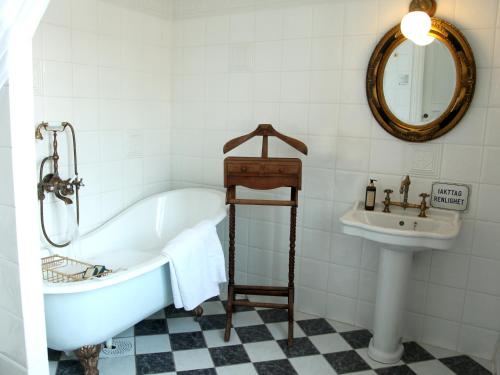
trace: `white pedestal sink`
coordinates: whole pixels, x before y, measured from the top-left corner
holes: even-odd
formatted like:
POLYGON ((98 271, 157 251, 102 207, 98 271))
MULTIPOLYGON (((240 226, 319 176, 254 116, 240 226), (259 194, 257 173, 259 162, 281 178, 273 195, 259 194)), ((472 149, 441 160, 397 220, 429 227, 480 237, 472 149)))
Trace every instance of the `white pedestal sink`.
POLYGON ((357 202, 354 207, 341 217, 344 233, 368 239, 380 243, 380 251, 377 290, 373 330, 374 334, 368 349, 369 356, 376 361, 384 363, 395 363, 399 361, 403 353, 402 336, 402 320, 408 283, 414 252, 429 249, 448 249, 452 247, 461 227, 461 221, 458 212, 433 209, 427 211, 428 218, 418 217, 418 209, 403 209, 399 207, 391 207, 391 213, 382 213, 383 206, 377 204, 374 211, 365 211, 363 202, 357 202))

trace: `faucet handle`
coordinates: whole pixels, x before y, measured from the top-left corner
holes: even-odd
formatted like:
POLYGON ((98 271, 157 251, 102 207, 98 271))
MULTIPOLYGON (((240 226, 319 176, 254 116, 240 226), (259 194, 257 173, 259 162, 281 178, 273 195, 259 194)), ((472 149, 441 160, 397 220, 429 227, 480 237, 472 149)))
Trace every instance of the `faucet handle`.
POLYGON ((83 179, 82 178, 78 178, 78 176, 77 176, 73 179, 72 184, 72 185, 76 186, 78 188, 85 186, 83 183, 83 179))
POLYGON ((393 191, 392 189, 385 189, 384 192, 386 195, 386 196, 383 202, 384 206, 383 212, 388 213, 390 213, 390 205, 391 203, 390 194, 394 192, 393 191))
POLYGON ((422 200, 420 204, 420 210, 419 217, 427 217, 426 212, 426 211, 428 208, 426 198, 430 195, 426 193, 422 193, 418 196, 422 197, 422 200))

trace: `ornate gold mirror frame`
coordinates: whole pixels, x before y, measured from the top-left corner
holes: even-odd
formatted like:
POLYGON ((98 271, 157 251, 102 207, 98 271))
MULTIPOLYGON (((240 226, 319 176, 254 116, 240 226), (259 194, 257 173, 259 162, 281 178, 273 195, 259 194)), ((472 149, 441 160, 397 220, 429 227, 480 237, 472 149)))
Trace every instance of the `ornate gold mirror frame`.
POLYGON ((472 49, 462 33, 453 25, 441 19, 433 17, 430 35, 445 44, 451 53, 455 64, 456 72, 456 84, 454 94, 446 110, 437 118, 426 125, 416 126, 403 122, 391 112, 384 96, 383 88, 384 72, 388 59, 396 48, 407 39, 401 32, 399 23, 388 31, 377 45, 369 61, 366 80, 366 91, 370 108, 376 119, 383 128, 392 135, 403 140, 414 142, 425 142, 439 137, 453 129, 466 113, 472 101, 476 80, 476 68, 472 49))

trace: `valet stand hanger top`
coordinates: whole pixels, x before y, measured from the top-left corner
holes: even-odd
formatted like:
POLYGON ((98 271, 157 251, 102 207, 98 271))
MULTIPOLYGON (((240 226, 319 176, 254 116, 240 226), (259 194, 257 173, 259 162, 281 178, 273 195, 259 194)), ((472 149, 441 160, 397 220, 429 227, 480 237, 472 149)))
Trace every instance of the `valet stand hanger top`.
POLYGON ((224 145, 223 150, 224 154, 232 150, 256 136, 263 136, 262 153, 261 158, 268 158, 268 136, 274 136, 286 143, 303 154, 307 156, 308 150, 306 145, 300 141, 291 137, 289 137, 275 130, 271 124, 260 124, 255 130, 247 134, 233 139, 229 141, 224 145))

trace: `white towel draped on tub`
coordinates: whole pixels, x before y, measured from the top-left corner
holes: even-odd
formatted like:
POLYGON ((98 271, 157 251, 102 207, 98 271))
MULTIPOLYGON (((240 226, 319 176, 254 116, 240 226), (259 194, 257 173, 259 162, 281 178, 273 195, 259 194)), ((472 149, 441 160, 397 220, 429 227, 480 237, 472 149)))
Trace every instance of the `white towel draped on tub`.
POLYGON ((222 247, 214 224, 209 221, 203 221, 193 227, 185 230, 172 240, 168 242, 162 252, 169 259, 172 291, 175 307, 187 310, 192 310, 209 298, 219 295, 219 283, 226 282, 225 263, 222 247))

